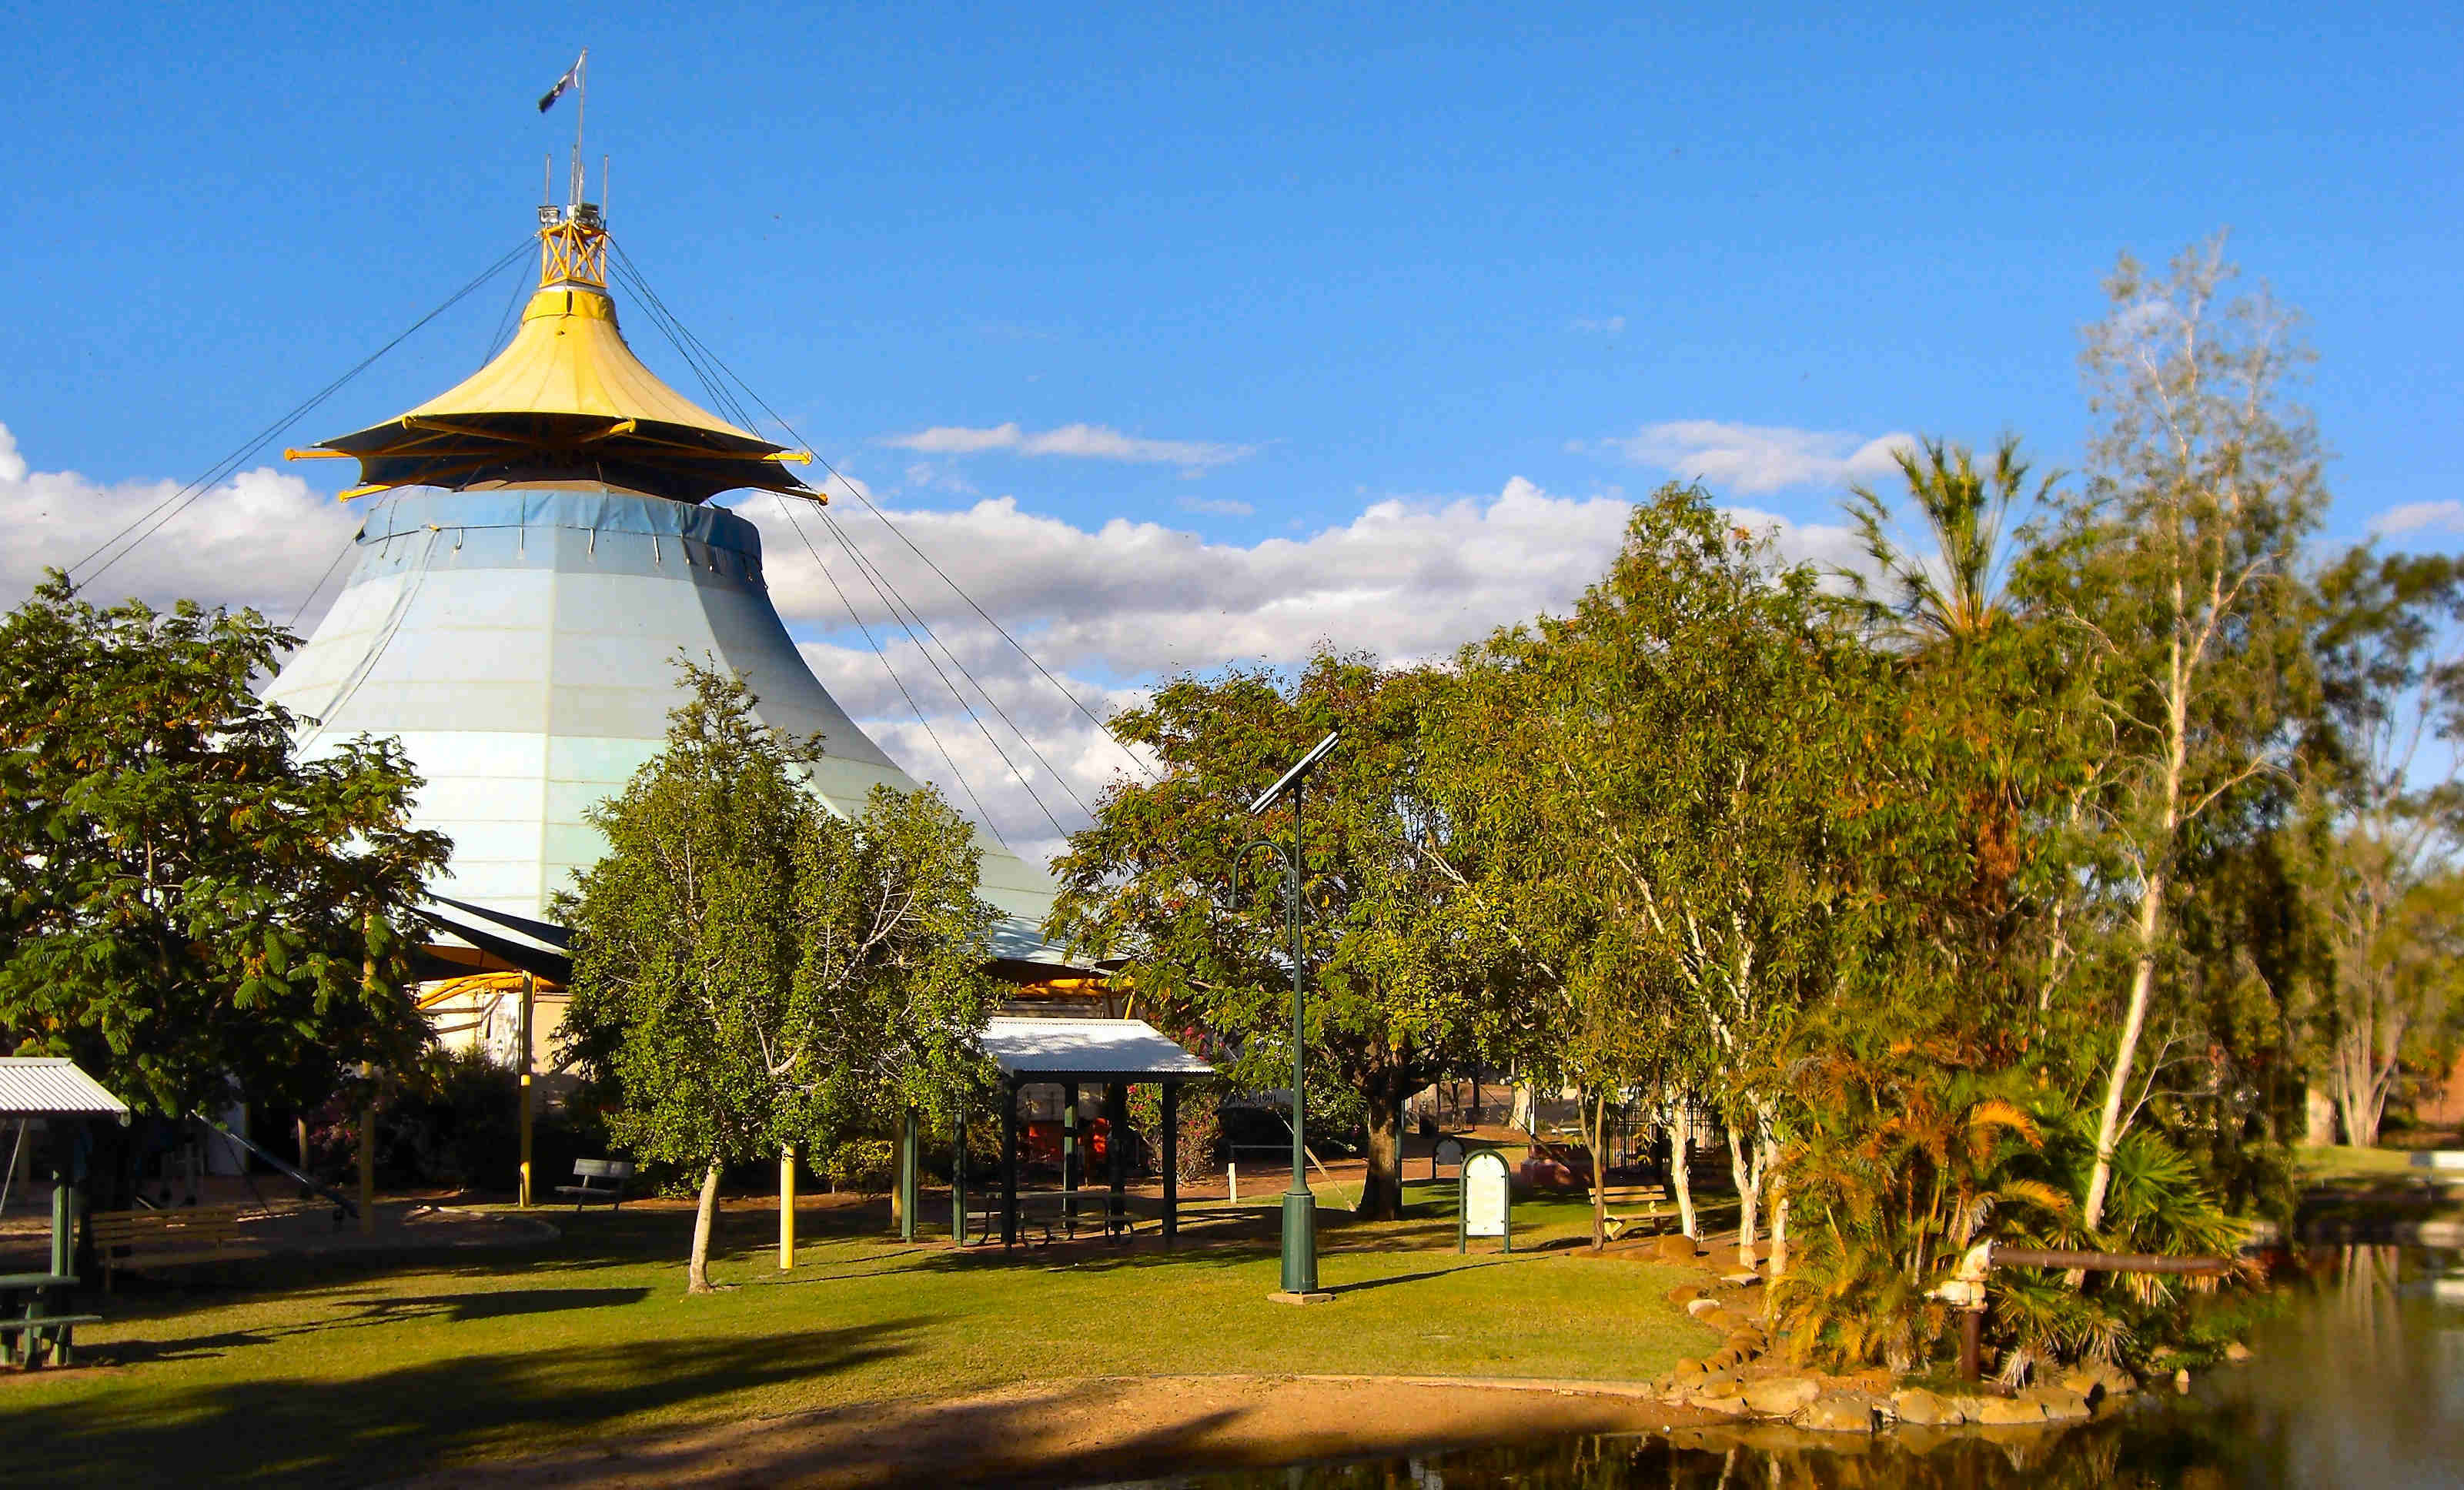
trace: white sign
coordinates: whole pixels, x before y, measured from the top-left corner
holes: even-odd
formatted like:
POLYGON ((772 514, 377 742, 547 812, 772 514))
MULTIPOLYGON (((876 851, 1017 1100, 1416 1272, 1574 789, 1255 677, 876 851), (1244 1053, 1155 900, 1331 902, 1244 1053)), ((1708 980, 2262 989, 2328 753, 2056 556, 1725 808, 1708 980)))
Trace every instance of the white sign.
POLYGON ((1473 1153, 1465 1162, 1462 1176, 1464 1236, 1471 1237, 1503 1237, 1507 1236, 1509 1185, 1507 1165, 1502 1155, 1491 1149, 1473 1153))

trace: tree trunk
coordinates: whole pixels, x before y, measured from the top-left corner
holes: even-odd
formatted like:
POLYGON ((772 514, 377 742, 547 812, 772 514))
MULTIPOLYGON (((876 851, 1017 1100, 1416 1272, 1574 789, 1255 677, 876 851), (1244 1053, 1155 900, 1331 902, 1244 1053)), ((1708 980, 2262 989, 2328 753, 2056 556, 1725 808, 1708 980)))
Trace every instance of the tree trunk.
POLYGON ((706 1294, 715 1291, 708 1280, 707 1263, 721 1174, 720 1165, 715 1160, 707 1171, 701 1187, 689 1263, 687 1293, 692 1294, 706 1294))
POLYGON ((2304 1115, 2305 1119, 2304 1143, 2312 1147, 2327 1147, 2335 1144, 2337 1133, 2338 1104, 2332 1095, 2332 1080, 2328 1088, 2314 1085, 2305 1089, 2304 1115))
POLYGON ((1591 1189, 1592 1210, 1592 1231, 1591 1249, 1595 1252, 1604 1251, 1606 1239, 1605 1171, 1607 1164, 1604 1140, 1606 1089, 1602 1088, 1592 1097, 1583 1128, 1586 1146, 1592 1159, 1591 1189))
POLYGON ((1749 1161, 1747 1153, 1755 1147, 1755 1140, 1742 1140, 1738 1129, 1732 1121, 1727 1128, 1733 1177, 1740 1202, 1738 1246, 1741 1270, 1751 1271, 1756 1264, 1755 1248, 1762 1172, 1761 1156, 1757 1149, 1749 1161))
POLYGON ((1400 1096, 1389 1089, 1395 1083, 1377 1083, 1367 1092, 1368 1148, 1361 1196, 1354 1215, 1368 1220, 1391 1220, 1399 1219, 1402 1182, 1400 1096))
POLYGON ((1536 1087, 1531 1082, 1516 1081, 1511 1086, 1511 1104, 1507 1126, 1520 1128, 1536 1137, 1536 1087))
POLYGON ((1771 1238, 1771 1255, 1768 1281, 1775 1283, 1785 1275, 1788 1261, 1788 1237, 1789 1200, 1782 1185, 1774 1181, 1772 1195, 1771 1238))
POLYGON ((1692 1135, 1690 1105, 1682 1097, 1671 1105, 1669 1181, 1679 1213, 1682 1233, 1689 1238, 1699 1238, 1698 1221, 1690 1187, 1690 1153, 1692 1135))
MULTIPOLYGON (((2151 996, 2162 920, 2162 905, 2167 880, 2161 872, 2151 875, 2144 887, 2138 923, 2139 947, 2135 958, 2129 1000, 2109 1078, 2100 1120, 2096 1155, 2082 1212, 2082 1230, 2093 1234, 2100 1224, 2110 1182, 2112 1154, 2122 1133, 2122 1112, 2138 1042, 2144 1030, 2151 996)), ((2168 841, 2171 812, 2167 809, 2168 841)))

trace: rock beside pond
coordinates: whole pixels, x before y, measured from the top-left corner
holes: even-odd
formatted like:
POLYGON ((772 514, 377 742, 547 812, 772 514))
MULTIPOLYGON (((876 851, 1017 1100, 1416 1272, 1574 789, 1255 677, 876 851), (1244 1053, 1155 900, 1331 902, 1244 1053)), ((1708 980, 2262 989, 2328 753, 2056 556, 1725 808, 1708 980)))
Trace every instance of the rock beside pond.
POLYGON ((1705 1296, 1705 1287, 1701 1284, 1688 1282, 1680 1284, 1671 1289, 1666 1297, 1670 1304, 1683 1307, 1705 1296))
POLYGON ((2228 1344, 2224 1351, 2224 1359, 2233 1364, 2243 1364, 2252 1359, 2253 1353, 2248 1347, 2239 1342, 2233 1342, 2228 1344))
POLYGON ((1793 1419, 1796 1426, 1813 1432, 1871 1434, 1875 1431, 1878 1413, 1887 1410, 1887 1405, 1882 1399, 1859 1391, 1838 1390, 1821 1393, 1804 1406, 1793 1419))
POLYGON ((1895 1415, 1902 1423, 1925 1427, 1945 1427, 1962 1425, 1968 1417, 1953 1401, 1923 1388, 1904 1388, 1893 1393, 1891 1400, 1895 1415))
POLYGON ((1697 1315, 1705 1325, 1725 1334, 1734 1332, 1748 1323, 1743 1317, 1723 1306, 1715 1306, 1697 1315))
POLYGON ((2045 1420, 2045 1411, 2042 1403, 2024 1397, 1983 1396, 1961 1401, 1969 1422, 1990 1426, 2020 1426, 2042 1424, 2045 1420))
POLYGON ((1688 1264, 1692 1264, 1697 1259, 1696 1243, 1694 1239, 1681 1234, 1660 1238, 1656 1243, 1659 1256, 1665 1260, 1688 1264))
POLYGON ((1765 1281, 1758 1273, 1749 1272, 1723 1274, 1720 1281, 1725 1284, 1735 1287, 1747 1287, 1759 1284, 1765 1281))
POLYGON ((2031 1388, 2021 1393, 2019 1401, 2035 1404, 2045 1421, 2074 1421, 2090 1416, 2090 1405, 2085 1395, 2063 1387, 2047 1385, 2031 1388))
POLYGON ((2059 1376, 2058 1384, 2087 1399, 2091 1404, 2105 1398, 2122 1399, 2137 1390, 2138 1382, 2126 1371, 2110 1362, 2084 1362, 2059 1376))
POLYGON ((1761 1416, 1779 1418, 1789 1417, 1821 1394, 1820 1388, 1815 1383, 1800 1377, 1774 1377, 1753 1383, 1745 1390, 1745 1400, 1752 1412, 1761 1416))

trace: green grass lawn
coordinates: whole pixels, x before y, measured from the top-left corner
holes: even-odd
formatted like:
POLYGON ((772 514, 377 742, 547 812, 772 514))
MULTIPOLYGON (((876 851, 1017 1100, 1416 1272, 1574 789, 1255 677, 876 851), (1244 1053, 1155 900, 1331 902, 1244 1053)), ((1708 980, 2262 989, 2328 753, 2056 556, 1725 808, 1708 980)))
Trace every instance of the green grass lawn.
POLYGON ((2297 1172, 2306 1180, 2381 1177, 2405 1173, 2410 1166, 2411 1150, 2398 1149, 2297 1146, 2294 1150, 2297 1172))
POLYGON ((214 1285, 124 1293, 101 1304, 110 1324, 79 1332, 80 1352, 112 1369, 0 1379, 0 1435, 14 1478, 121 1485, 208 1483, 254 1477, 349 1484, 664 1427, 746 1418, 891 1396, 960 1394, 1015 1383, 1118 1373, 1309 1371, 1637 1378, 1714 1345, 1711 1333, 1664 1302, 1677 1271, 1551 1244, 1586 1234, 1586 1211, 1568 1201, 1517 1205, 1518 1253, 1454 1253, 1450 1183, 1444 1208, 1424 1201, 1405 1222, 1374 1226, 1322 1215, 1322 1281, 1338 1302, 1304 1309, 1265 1302, 1279 1276, 1271 1231, 1262 1224, 1229 1239, 1022 1249, 1019 1257, 876 1238, 882 1207, 803 1212, 798 1269, 775 1269, 775 1211, 744 1209, 723 1218, 715 1280, 743 1285, 712 1298, 681 1295, 689 1210, 551 1213, 564 1238, 529 1249, 290 1260, 214 1285))

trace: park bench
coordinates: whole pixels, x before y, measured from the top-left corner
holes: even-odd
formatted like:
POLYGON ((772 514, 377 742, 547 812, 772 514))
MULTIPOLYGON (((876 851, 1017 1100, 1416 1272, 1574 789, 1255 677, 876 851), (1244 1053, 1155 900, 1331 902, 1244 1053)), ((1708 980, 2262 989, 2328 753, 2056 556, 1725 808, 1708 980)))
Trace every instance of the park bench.
POLYGON ((102 1267, 105 1293, 111 1292, 116 1272, 141 1271, 264 1257, 263 1247, 250 1244, 240 1234, 241 1212, 239 1207, 203 1207, 159 1211, 95 1212, 88 1219, 96 1252, 102 1267))
POLYGON ((1603 1200, 1608 1214, 1604 1216, 1606 1239, 1618 1239, 1628 1232, 1647 1227, 1650 1235, 1659 1235, 1667 1217, 1661 1208, 1669 1198, 1666 1188, 1656 1185, 1610 1185, 1604 1190, 1603 1200))
POLYGON ((625 1182, 633 1175, 636 1167, 630 1161, 576 1159, 572 1172, 581 1184, 557 1187, 556 1194, 573 1198, 578 1213, 589 1203, 605 1203, 612 1209, 621 1209, 625 1182), (594 1185, 594 1180, 606 1182, 594 1185))

